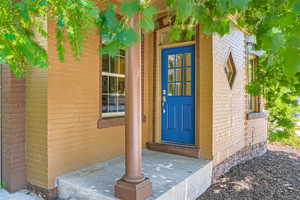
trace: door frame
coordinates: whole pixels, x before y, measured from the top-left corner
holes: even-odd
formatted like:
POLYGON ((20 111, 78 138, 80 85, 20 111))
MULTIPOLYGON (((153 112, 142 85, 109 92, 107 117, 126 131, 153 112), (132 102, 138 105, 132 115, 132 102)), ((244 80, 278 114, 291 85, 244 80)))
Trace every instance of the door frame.
MULTIPOLYGON (((155 52, 155 56, 156 58, 154 62, 155 68, 154 74, 155 78, 154 87, 155 88, 154 95, 155 108, 154 123, 154 137, 153 141, 156 143, 162 143, 162 111, 161 109, 162 91, 162 49, 169 48, 188 46, 195 45, 195 99, 194 97, 195 102, 195 106, 194 107, 196 112, 197 108, 198 93, 197 84, 197 80, 198 68, 197 70, 198 63, 197 59, 198 51, 197 39, 193 41, 184 42, 172 43, 173 44, 160 45, 158 40, 156 39, 155 47, 156 51, 155 52)), ((197 129, 196 122, 195 124, 195 143, 190 145, 189 144, 185 144, 183 145, 190 146, 199 146, 197 129)), ((197 113, 195 112, 195 123, 197 120, 197 113)), ((159 38, 159 32, 158 30, 157 35, 153 36, 159 38)), ((168 28, 170 27, 165 27, 168 28)))
MULTIPOLYGON (((162 48, 160 52, 161 53, 161 83, 161 87, 166 89, 167 85, 168 85, 165 79, 167 78, 168 80, 168 69, 165 69, 166 65, 165 67, 163 63, 164 58, 166 62, 167 58, 162 57, 164 55, 164 51, 168 52, 171 51, 178 52, 183 51, 187 51, 192 53, 191 60, 192 65, 191 72, 192 77, 191 81, 192 87, 191 85, 192 92, 192 96, 183 96, 181 97, 191 98, 192 100, 192 108, 194 113, 192 117, 192 121, 193 131, 192 130, 193 137, 193 141, 191 142, 180 142, 176 141, 175 142, 176 138, 174 138, 174 141, 170 140, 163 140, 164 134, 163 130, 164 128, 164 124, 161 124, 162 134, 161 133, 162 142, 165 143, 178 144, 191 146, 189 145, 195 145, 196 141, 196 90, 196 60, 196 47, 195 43, 190 45, 183 45, 172 47, 162 48)), ((161 119, 163 122, 163 111, 162 109, 161 114, 161 119)), ((166 96, 167 100, 168 98, 168 93, 166 96)), ((176 54, 178 53, 173 53, 176 54)))

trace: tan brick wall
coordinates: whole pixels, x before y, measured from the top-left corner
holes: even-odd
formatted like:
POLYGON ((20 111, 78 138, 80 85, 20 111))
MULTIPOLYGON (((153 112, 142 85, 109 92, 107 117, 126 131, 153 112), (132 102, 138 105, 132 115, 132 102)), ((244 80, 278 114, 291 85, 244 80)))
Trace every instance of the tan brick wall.
POLYGON ((26 163, 27 181, 32 184, 37 185, 41 187, 47 188, 48 184, 48 141, 48 122, 47 124, 48 116, 48 76, 47 71, 42 71, 36 68, 34 68, 31 73, 26 76, 26 163))
POLYGON ((245 58, 246 54, 245 49, 244 34, 233 26, 231 33, 221 37, 217 35, 213 35, 213 115, 213 133, 214 141, 213 139, 214 163, 216 165, 245 146, 245 92, 244 88, 245 80, 245 58), (232 89, 230 88, 224 69, 228 56, 231 51, 236 68, 236 77, 232 89))
POLYGON ((68 47, 66 53, 65 60, 62 64, 58 59, 55 44, 55 38, 54 27, 51 22, 49 25, 49 60, 50 64, 49 68, 48 99, 48 151, 49 171, 48 173, 49 183, 48 187, 54 187, 55 178, 60 175, 78 169, 89 166, 102 161, 107 160, 124 153, 124 126, 102 129, 97 129, 97 121, 99 118, 100 87, 99 58, 98 50, 99 38, 96 31, 88 34, 83 50, 83 54, 79 61, 73 58, 68 47))
POLYGON ((257 119, 247 120, 246 127, 246 135, 247 143, 251 145, 259 143, 267 140, 267 118, 259 118, 257 119))
POLYGON ((0 65, 1 69, 1 115, 2 153, 2 176, 3 180, 1 180, 5 185, 6 189, 11 192, 15 192, 15 191, 26 187, 25 166, 25 83, 24 79, 17 79, 11 72, 8 67, 4 65, 0 65))
POLYGON ((267 119, 263 118, 250 120, 246 120, 246 116, 248 111, 247 100, 247 94, 245 90, 245 87, 247 83, 247 53, 245 43, 245 34, 233 26, 232 27, 232 32, 222 37, 214 35, 213 39, 213 67, 213 131, 213 143, 214 165, 217 165, 243 148, 249 146, 266 141, 267 137, 267 119), (236 77, 232 89, 230 89, 224 70, 228 56, 231 51, 236 68, 236 77))
MULTIPOLYGON (((47 70, 40 70, 39 68, 33 67, 30 72, 27 73, 25 78, 26 82, 26 93, 25 97, 26 101, 26 145, 26 169, 27 181, 32 184, 42 187, 47 188, 48 184, 48 150, 48 122, 48 74, 47 70)), ((47 38, 43 38, 41 35, 37 34, 36 39, 46 50, 48 47, 48 43, 47 38)), ((44 21, 44 25, 46 29, 48 28, 46 19, 40 19, 44 21)))

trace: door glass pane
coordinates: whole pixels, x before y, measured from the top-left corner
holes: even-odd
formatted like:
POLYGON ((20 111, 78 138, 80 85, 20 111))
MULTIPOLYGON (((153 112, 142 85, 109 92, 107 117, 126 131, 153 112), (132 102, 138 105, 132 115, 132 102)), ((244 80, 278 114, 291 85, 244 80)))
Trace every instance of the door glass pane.
POLYGON ((176 83, 176 96, 182 96, 182 83, 176 83))
POLYGON ((191 96, 192 95, 191 92, 192 91, 191 87, 191 83, 190 82, 188 83, 184 83, 184 96, 191 96))
POLYGON ((177 54, 176 57, 176 65, 177 67, 181 67, 183 64, 183 54, 177 54))
POLYGON ((183 69, 184 71, 184 81, 191 81, 191 68, 187 68, 183 69))
POLYGON ((175 55, 168 55, 168 68, 173 68, 175 65, 175 55))
POLYGON ((175 96, 175 83, 168 83, 168 96, 175 96))
POLYGON ((174 74, 174 70, 173 69, 169 69, 168 72, 168 82, 174 82, 175 81, 174 74))
POLYGON ((182 81, 182 69, 180 68, 178 69, 176 69, 176 81, 182 81))
POLYGON ((185 63, 183 64, 187 67, 191 66, 191 53, 185 53, 184 60, 185 63))

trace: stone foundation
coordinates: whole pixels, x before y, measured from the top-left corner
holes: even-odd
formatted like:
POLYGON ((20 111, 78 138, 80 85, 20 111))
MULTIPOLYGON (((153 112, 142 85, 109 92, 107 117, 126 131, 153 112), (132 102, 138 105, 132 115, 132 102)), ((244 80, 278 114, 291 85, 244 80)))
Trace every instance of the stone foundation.
POLYGON ((262 143, 253 144, 255 145, 245 147, 239 151, 232 155, 221 163, 214 167, 213 170, 213 180, 212 178, 213 183, 216 182, 217 178, 229 171, 232 167, 240 163, 251 159, 256 157, 261 156, 267 151, 267 143, 265 142, 260 142, 262 143))

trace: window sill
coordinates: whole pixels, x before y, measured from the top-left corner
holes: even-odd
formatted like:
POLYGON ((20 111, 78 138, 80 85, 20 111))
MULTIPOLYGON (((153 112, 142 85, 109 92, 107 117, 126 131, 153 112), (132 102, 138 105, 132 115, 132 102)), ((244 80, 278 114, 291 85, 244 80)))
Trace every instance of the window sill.
POLYGON ((112 118, 103 118, 98 120, 97 125, 99 129, 114 127, 120 126, 124 126, 125 124, 125 117, 116 117, 112 118))
POLYGON ((256 119, 265 118, 269 115, 268 114, 267 112, 250 112, 248 113, 247 114, 247 120, 251 120, 256 119))
MULTIPOLYGON (((100 130, 101 129, 113 127, 121 126, 125 126, 125 116, 121 116, 121 117, 102 118, 97 121, 97 126, 100 130)), ((145 123, 146 121, 146 117, 147 116, 143 115, 142 122, 145 123)))

